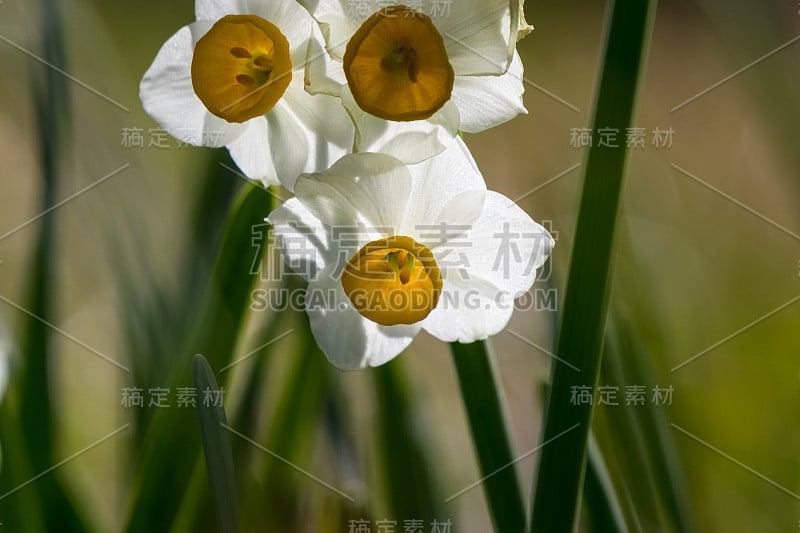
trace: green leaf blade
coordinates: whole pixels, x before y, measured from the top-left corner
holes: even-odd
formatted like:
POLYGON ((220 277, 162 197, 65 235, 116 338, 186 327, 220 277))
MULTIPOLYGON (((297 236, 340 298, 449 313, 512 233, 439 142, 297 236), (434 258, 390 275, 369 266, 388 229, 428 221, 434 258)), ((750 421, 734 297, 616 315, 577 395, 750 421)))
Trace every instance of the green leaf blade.
MULTIPOLYGON (((534 491, 531 530, 536 532, 573 531, 578 520, 587 456, 587 444, 592 421, 592 404, 572 405, 571 394, 574 386, 596 388, 600 370, 608 304, 608 297, 613 268, 614 236, 627 159, 626 146, 614 147, 593 145, 589 150, 568 280, 557 350, 558 356, 579 368, 580 373, 559 364, 554 365, 545 416, 543 443, 576 424, 576 429, 563 434, 556 445, 549 445, 542 448, 534 491)), ((636 95, 649 41, 656 2, 652 0, 638 1, 619 0, 609 5, 607 37, 593 121, 594 132, 600 128, 613 128, 622 131, 631 126, 636 95)))
MULTIPOLYGON (((226 415, 223 407, 212 402, 201 402, 196 405, 209 483, 217 510, 221 529, 225 533, 238 533, 239 525, 233 457, 226 415)), ((203 355, 198 354, 193 357, 193 382, 197 391, 220 391, 212 369, 203 355)))

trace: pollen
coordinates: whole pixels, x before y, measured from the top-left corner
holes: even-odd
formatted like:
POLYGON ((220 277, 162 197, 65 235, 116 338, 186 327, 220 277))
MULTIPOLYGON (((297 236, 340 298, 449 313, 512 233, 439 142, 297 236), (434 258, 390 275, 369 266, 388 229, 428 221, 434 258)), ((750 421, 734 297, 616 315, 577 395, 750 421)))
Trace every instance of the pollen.
POLYGON ((454 81, 454 72, 449 60, 442 36, 428 16, 404 5, 394 5, 380 10, 369 17, 348 42, 344 58, 344 71, 354 98, 361 109, 377 117, 394 121, 411 121, 429 118, 450 99, 454 81))
POLYGON ((341 281, 344 290, 356 310, 363 316, 381 325, 412 324, 424 319, 437 305, 442 288, 441 272, 430 249, 406 236, 395 236, 370 242, 350 258, 342 274, 341 281))
POLYGON ((292 78, 289 42, 279 29, 269 21, 254 15, 228 15, 219 20, 195 45, 191 68, 192 83, 195 93, 211 113, 230 122, 244 122, 268 112, 282 97, 292 78))

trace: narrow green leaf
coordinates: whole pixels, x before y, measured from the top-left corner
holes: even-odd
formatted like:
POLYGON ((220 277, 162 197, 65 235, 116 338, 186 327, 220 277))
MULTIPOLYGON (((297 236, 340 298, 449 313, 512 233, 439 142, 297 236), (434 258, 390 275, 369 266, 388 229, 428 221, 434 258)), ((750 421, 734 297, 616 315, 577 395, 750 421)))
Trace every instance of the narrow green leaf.
POLYGON ((215 523, 213 506, 207 471, 204 458, 197 457, 179 509, 169 533, 197 533, 203 531, 215 523))
MULTIPOLYGON (((214 498, 221 528, 224 533, 235 533, 239 531, 239 524, 233 459, 226 415, 223 407, 212 402, 199 402, 197 408, 209 484, 214 498)), ((220 391, 213 372, 206 359, 198 353, 193 360, 193 375, 195 388, 199 391, 220 391)))
MULTIPOLYGON (((245 182, 231 177, 230 171, 222 165, 234 165, 227 150, 202 152, 208 159, 205 172, 191 178, 194 194, 185 199, 192 202, 189 226, 189 238, 180 243, 180 260, 176 262, 170 275, 153 270, 137 259, 151 254, 150 244, 134 230, 141 215, 134 207, 123 204, 113 220, 102 226, 111 250, 110 256, 117 285, 126 304, 122 310, 120 319, 124 325, 126 354, 136 386, 145 390, 163 386, 181 358, 175 356, 186 343, 186 332, 197 319, 204 294, 203 288, 208 285, 228 217, 233 203, 245 182), (121 241, 118 237, 120 230, 131 235, 131 240, 121 241)), ((146 429, 154 411, 146 409, 133 409, 132 413, 136 445, 143 442, 146 429)))
MULTIPOLYGON (((296 464, 306 465, 313 456, 313 443, 320 441, 315 435, 319 424, 328 389, 329 366, 313 340, 305 312, 284 312, 273 316, 264 326, 256 344, 263 347, 251 355, 242 395, 235 405, 229 408, 232 429, 256 442, 264 441, 267 449, 296 464), (265 368, 276 354, 290 361, 291 367, 271 418, 272 422, 266 437, 261 437, 263 412, 259 403, 270 368, 265 368), (286 336, 285 342, 272 342, 286 336)), ((305 521, 300 504, 308 493, 308 480, 296 471, 239 436, 233 436, 232 441, 234 454, 243 472, 264 464, 256 479, 268 480, 265 484, 255 483, 252 475, 241 475, 238 487, 242 497, 240 505, 243 523, 269 524, 271 529, 290 531, 303 527, 305 521)), ((198 531, 209 521, 208 506, 211 497, 198 462, 172 532, 177 533, 198 531)), ((291 276, 282 281, 281 287, 291 290, 301 290, 305 285, 297 276, 291 276)))
POLYGON ((31 487, 20 487, 34 477, 30 466, 23 436, 20 430, 16 415, 12 410, 7 393, 0 406, 0 442, 3 448, 3 466, 0 472, 0 520, 3 524, 2 529, 23 533, 40 533, 46 531, 42 506, 38 493, 31 487))
MULTIPOLYGON (((314 456, 315 446, 319 439, 319 430, 330 381, 330 365, 313 338, 307 316, 304 312, 297 312, 293 318, 295 329, 284 342, 288 343, 290 339, 296 343, 293 351, 284 352, 282 356, 291 358, 291 364, 264 439, 265 447, 278 456, 297 465, 308 465, 314 456)), ((263 452, 244 440, 239 440, 243 448, 263 457, 263 469, 259 476, 267 482, 263 489, 248 496, 248 523, 267 523, 274 530, 291 531, 302 529, 306 522, 301 505, 312 486, 319 485, 275 457, 264 456, 263 452)), ((292 276, 284 281, 291 291, 304 288, 306 283, 296 276, 292 276)))
MULTIPOLYGON (((255 353, 249 353, 250 366, 246 370, 245 383, 242 387, 243 391, 236 404, 231 410, 231 425, 246 434, 252 434, 258 428, 262 426, 262 409, 261 400, 265 390, 270 368, 269 364, 275 354, 286 353, 286 346, 275 340, 291 336, 295 333, 290 327, 291 320, 287 320, 290 316, 286 313, 274 313, 271 318, 264 317, 268 322, 259 334, 254 337, 258 341, 254 343, 260 347, 255 353)), ((229 371, 228 383, 231 383, 234 372, 229 371)))
POLYGON ((584 490, 584 496, 586 503, 586 508, 593 531, 607 533, 627 533, 629 530, 626 523, 623 512, 610 475, 601 451, 594 436, 590 434, 588 449, 588 465, 584 490))
MULTIPOLYGON (((560 357, 578 368, 579 372, 556 362, 553 367, 550 392, 546 407, 542 450, 534 490, 531 530, 536 532, 573 531, 578 520, 587 454, 587 443, 592 421, 593 408, 591 404, 573 405, 570 400, 573 387, 587 386, 594 390, 597 384, 601 365, 608 297, 613 268, 615 226, 627 159, 626 146, 612 147, 595 145, 589 149, 565 298, 557 351, 560 357)), ((650 37, 655 0, 617 0, 608 5, 606 41, 592 128, 613 128, 622 131, 631 126, 637 90, 650 37)))
POLYGON ((391 362, 371 370, 373 375, 377 407, 376 421, 377 427, 376 441, 379 463, 386 486, 388 507, 394 517, 400 519, 417 518, 429 523, 434 519, 441 519, 445 516, 443 508, 444 499, 437 490, 419 428, 419 424, 415 423, 413 407, 405 375, 402 371, 402 356, 391 362))
MULTIPOLYGON (((687 484, 683 474, 685 470, 679 459, 673 435, 663 409, 650 402, 638 408, 624 410, 622 415, 607 419, 612 442, 616 449, 625 449, 625 454, 621 461, 622 470, 630 481, 637 513, 650 524, 658 524, 659 528, 686 532, 697 531, 689 508, 687 484)), ((612 383, 657 385, 649 358, 650 352, 642 348, 640 339, 634 334, 623 319, 616 317, 609 325, 606 342, 603 371, 612 383)))
MULTIPOLYGON (((50 367, 52 356, 51 329, 44 322, 54 322, 56 264, 56 214, 48 211, 57 203, 57 191, 63 168, 62 158, 69 152, 65 136, 70 122, 70 88, 63 76, 53 68, 36 71, 43 81, 36 83, 35 110, 37 115, 42 183, 41 210, 44 214, 39 221, 39 235, 35 245, 31 271, 27 284, 25 308, 31 316, 26 316, 21 341, 24 364, 18 420, 25 446, 16 450, 28 456, 13 459, 29 463, 32 472, 43 472, 57 461, 53 443, 56 442, 50 367)), ((87 526, 68 488, 57 473, 39 478, 32 490, 38 492, 42 507, 48 510, 43 516, 46 529, 68 532, 87 530, 87 526)), ((63 43, 62 5, 54 0, 41 0, 42 49, 47 63, 65 70, 66 61, 63 43)))
POLYGON ((493 353, 488 341, 480 341, 469 344, 450 343, 452 354, 480 468, 481 476, 485 479, 482 484, 496 531, 523 531, 526 523, 525 508, 514 463, 513 451, 507 426, 503 394, 495 366, 493 353))
MULTIPOLYGON (((330 461, 336 474, 336 479, 348 481, 360 490, 351 494, 355 501, 350 501, 344 498, 330 498, 326 508, 326 516, 331 517, 327 524, 321 524, 328 533, 340 533, 343 524, 349 524, 351 520, 365 520, 372 521, 372 513, 377 513, 376 509, 370 509, 369 502, 363 495, 365 485, 356 482, 364 479, 364 466, 358 455, 358 445, 351 415, 343 395, 343 382, 335 377, 331 381, 325 404, 323 427, 325 439, 329 444, 330 461)), ((349 485, 342 488, 349 489, 349 485)))
MULTIPOLYGON (((221 369, 229 363, 236 346, 240 331, 247 313, 252 289, 257 278, 250 273, 253 260, 259 260, 264 247, 252 247, 252 227, 262 224, 270 206, 270 199, 266 192, 255 186, 248 186, 237 200, 227 226, 209 285, 206 289, 198 319, 187 346, 180 355, 181 361, 170 383, 171 388, 186 387, 191 381, 191 354, 200 353, 205 354, 212 368, 221 369)), ((126 531, 132 532, 163 530, 172 524, 200 453, 200 439, 193 436, 194 419, 185 410, 172 408, 157 410, 149 428, 142 457, 138 466, 132 505, 126 531), (169 485, 170 491, 162 490, 169 485)))
MULTIPOLYGON (((60 91, 65 88, 60 80, 50 76, 46 70, 43 82, 38 84, 36 97, 42 184, 41 211, 46 213, 39 221, 39 234, 35 244, 26 291, 25 309, 40 319, 26 315, 20 340, 24 366, 22 380, 19 420, 32 468, 36 470, 44 470, 52 464, 53 425, 51 383, 49 370, 51 338, 52 332, 43 321, 56 322, 53 316, 55 285, 55 267, 58 263, 55 256, 55 214, 45 212, 57 202, 57 188, 60 172, 62 121, 68 121, 67 108, 61 108, 62 103, 68 105, 60 91)), ((43 1, 43 9, 56 8, 41 20, 48 30, 42 37, 47 60, 64 67, 63 52, 59 52, 61 32, 60 8, 43 1)), ((51 479, 42 485, 53 483, 51 479)))

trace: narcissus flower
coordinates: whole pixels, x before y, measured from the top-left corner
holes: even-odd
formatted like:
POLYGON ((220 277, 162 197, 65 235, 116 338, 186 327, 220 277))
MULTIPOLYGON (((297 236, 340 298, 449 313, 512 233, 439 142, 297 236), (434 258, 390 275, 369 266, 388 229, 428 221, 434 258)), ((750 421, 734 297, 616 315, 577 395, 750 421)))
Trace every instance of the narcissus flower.
POLYGON ((331 362, 344 370, 381 365, 402 352, 422 328, 443 341, 471 342, 500 332, 511 318, 515 298, 531 288, 538 268, 546 261, 554 242, 548 232, 508 198, 486 189, 485 182, 460 137, 449 149, 422 163, 409 166, 386 154, 363 153, 345 156, 326 172, 300 176, 294 187, 296 196, 268 215, 286 263, 309 282, 305 303, 314 337, 331 362))
POLYGON ((351 151, 354 139, 354 126, 337 99, 327 95, 312 96, 304 90, 304 70, 310 42, 316 43, 315 49, 322 45, 322 37, 318 27, 306 10, 293 0, 197 0, 195 8, 197 21, 182 28, 165 43, 141 81, 140 94, 145 110, 171 135, 189 144, 201 146, 227 146, 235 162, 250 177, 272 185, 282 180, 293 181, 300 173, 320 171, 351 151))
POLYGON ((329 55, 317 50, 309 54, 307 78, 309 92, 340 96, 357 127, 356 150, 390 154, 409 164, 419 162, 440 152, 451 143, 458 131, 477 133, 526 112, 522 102, 523 84, 523 66, 515 49, 517 39, 531 29, 523 19, 521 0, 459 0, 448 2, 417 1, 385 7, 371 14, 361 14, 348 0, 301 0, 319 23, 325 35, 329 55), (338 69, 343 69, 347 83, 343 86, 334 82, 330 74, 338 69), (340 64, 331 66, 330 57, 340 64))

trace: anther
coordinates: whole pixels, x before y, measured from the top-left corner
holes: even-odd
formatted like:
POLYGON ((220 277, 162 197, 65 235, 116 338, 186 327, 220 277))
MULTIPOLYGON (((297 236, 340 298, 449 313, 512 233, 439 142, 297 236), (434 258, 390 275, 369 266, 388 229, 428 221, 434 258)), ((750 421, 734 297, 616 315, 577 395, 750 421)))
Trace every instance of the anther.
POLYGON ((265 69, 270 67, 272 66, 272 62, 268 57, 264 56, 258 56, 253 62, 255 66, 265 69))
POLYGON ((255 79, 252 77, 246 74, 240 74, 236 76, 236 79, 239 84, 247 86, 251 86, 255 84, 255 79))
POLYGON ((411 274, 409 270, 407 269, 402 269, 399 274, 399 278, 401 282, 403 285, 407 284, 410 280, 410 276, 411 274))
POLYGON ((248 50, 242 47, 235 47, 230 50, 230 52, 234 57, 241 58, 250 58, 252 57, 248 50))

